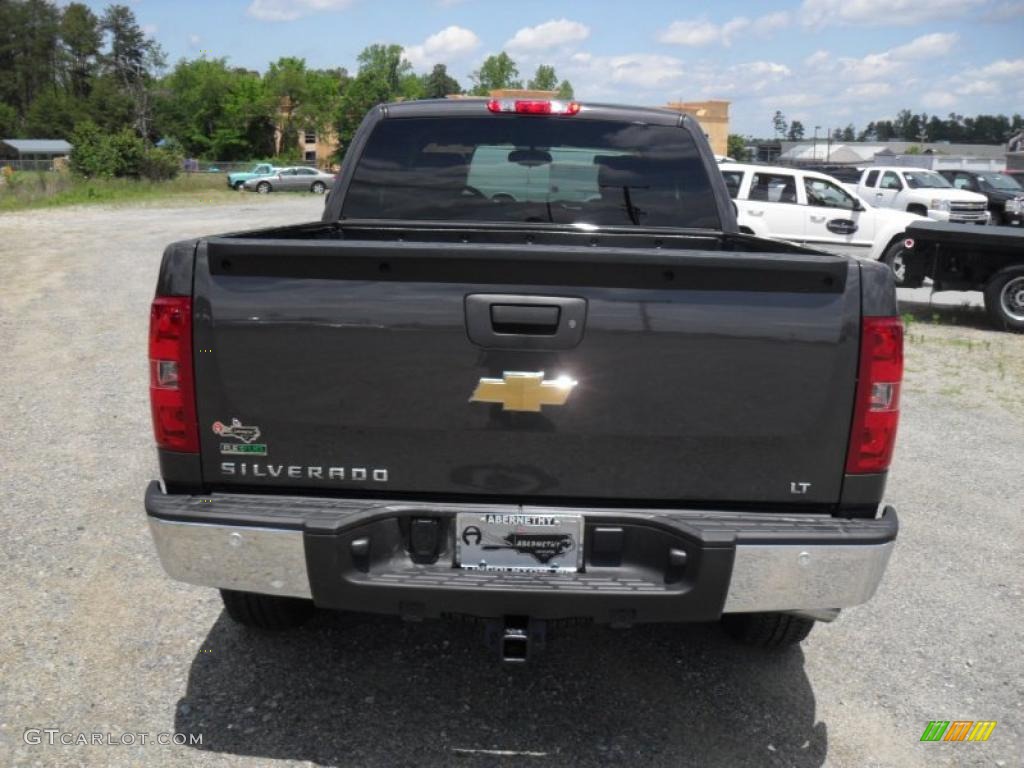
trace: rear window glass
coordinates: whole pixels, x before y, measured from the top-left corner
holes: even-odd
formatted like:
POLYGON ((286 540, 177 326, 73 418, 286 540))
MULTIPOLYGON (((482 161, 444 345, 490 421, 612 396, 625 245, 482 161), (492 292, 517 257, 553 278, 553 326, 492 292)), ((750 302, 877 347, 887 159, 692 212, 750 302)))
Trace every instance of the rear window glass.
POLYGON ((398 118, 379 122, 360 158, 345 200, 342 217, 416 220, 579 223, 694 228, 721 227, 709 178, 691 137, 681 128, 584 119, 489 116, 474 118, 398 118))

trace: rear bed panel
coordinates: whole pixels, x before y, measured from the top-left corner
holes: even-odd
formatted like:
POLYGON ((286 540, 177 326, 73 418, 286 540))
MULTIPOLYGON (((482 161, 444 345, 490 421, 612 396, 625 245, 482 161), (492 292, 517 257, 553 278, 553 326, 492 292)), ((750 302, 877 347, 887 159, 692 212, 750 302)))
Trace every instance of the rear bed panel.
POLYGON ((519 284, 504 283, 511 254, 472 246, 407 244, 381 262, 380 245, 363 243, 243 243, 220 240, 199 249, 195 285, 196 373, 204 478, 214 485, 434 494, 617 500, 836 503, 839 497, 856 374, 860 292, 858 267, 837 257, 757 255, 761 282, 752 281, 745 254, 632 252, 626 265, 599 247, 556 263, 534 250, 516 266, 519 284), (489 293, 579 297, 588 303, 582 341, 573 349, 523 351, 477 347, 466 335, 465 296, 489 293), (479 380, 511 371, 543 371, 549 380, 564 374, 579 382, 564 406, 545 407, 541 413, 505 412, 500 405, 468 401, 479 380), (249 442, 213 431, 216 422, 230 427, 235 418, 244 436, 260 435, 249 442), (265 455, 237 445, 265 446, 265 455))

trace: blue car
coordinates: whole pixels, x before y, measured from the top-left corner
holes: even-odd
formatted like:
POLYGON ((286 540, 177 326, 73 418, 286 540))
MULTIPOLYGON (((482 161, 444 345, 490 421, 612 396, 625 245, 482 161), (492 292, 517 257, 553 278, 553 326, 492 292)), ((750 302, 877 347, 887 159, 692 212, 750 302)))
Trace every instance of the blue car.
POLYGON ((227 174, 227 182, 229 187, 236 190, 241 190, 245 182, 251 179, 275 174, 280 169, 268 163, 261 163, 256 165, 248 171, 231 173, 227 174))

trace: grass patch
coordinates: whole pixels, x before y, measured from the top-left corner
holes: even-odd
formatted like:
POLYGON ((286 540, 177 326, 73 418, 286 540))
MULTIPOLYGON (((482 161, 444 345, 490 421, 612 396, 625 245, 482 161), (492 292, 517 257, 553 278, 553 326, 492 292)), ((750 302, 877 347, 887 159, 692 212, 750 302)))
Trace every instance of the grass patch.
POLYGON ((238 193, 228 188, 222 174, 183 174, 174 180, 158 181, 123 179, 81 179, 66 173, 48 172, 16 172, 4 183, 0 181, 0 213, 37 208, 96 203, 136 202, 171 197, 194 198, 198 200, 237 199, 238 193))

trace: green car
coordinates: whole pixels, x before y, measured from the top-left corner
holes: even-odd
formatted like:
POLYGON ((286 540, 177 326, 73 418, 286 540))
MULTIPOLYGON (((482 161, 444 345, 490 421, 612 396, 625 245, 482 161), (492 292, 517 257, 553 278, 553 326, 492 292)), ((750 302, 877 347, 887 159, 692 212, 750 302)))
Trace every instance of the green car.
POLYGON ((248 171, 231 173, 227 174, 227 182, 229 187, 236 190, 242 190, 245 181, 252 179, 277 173, 278 168, 268 163, 261 163, 256 165, 248 171))

